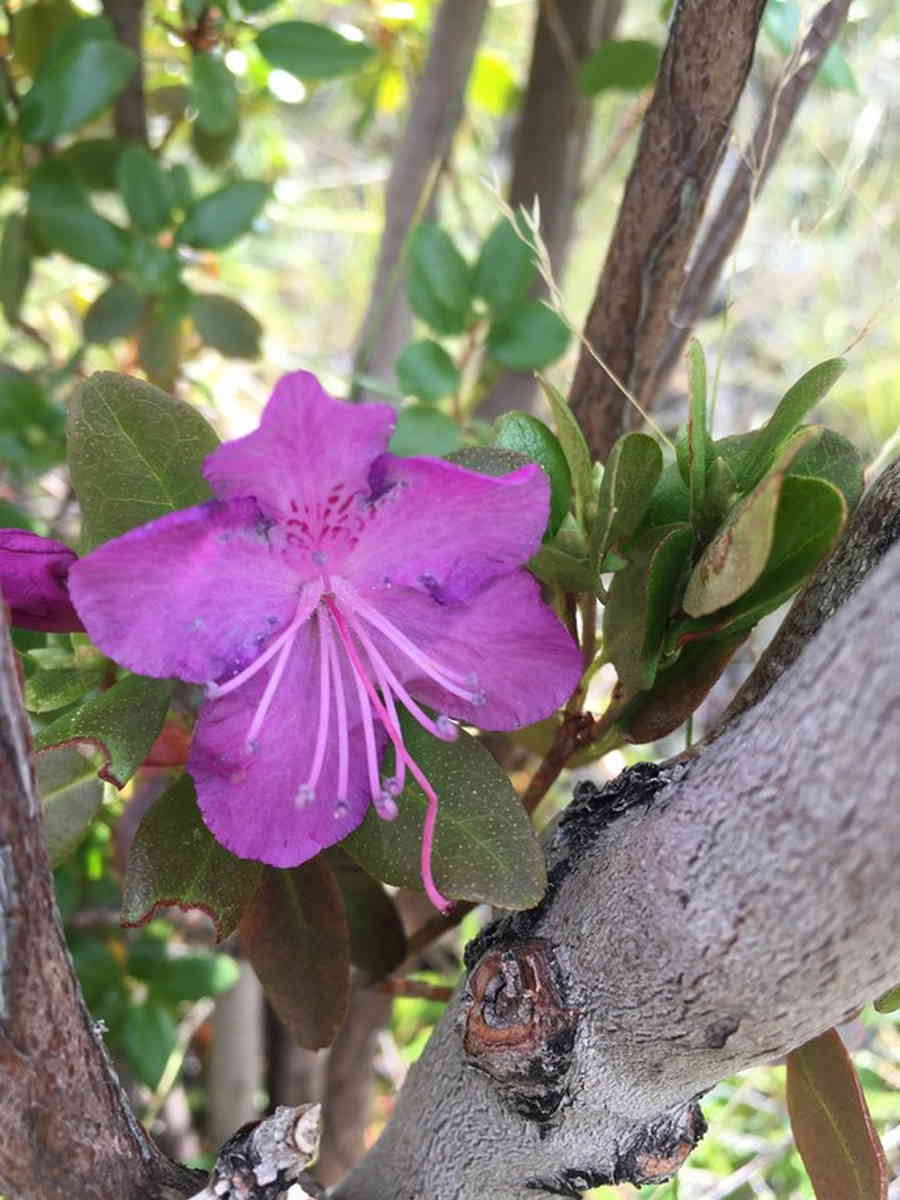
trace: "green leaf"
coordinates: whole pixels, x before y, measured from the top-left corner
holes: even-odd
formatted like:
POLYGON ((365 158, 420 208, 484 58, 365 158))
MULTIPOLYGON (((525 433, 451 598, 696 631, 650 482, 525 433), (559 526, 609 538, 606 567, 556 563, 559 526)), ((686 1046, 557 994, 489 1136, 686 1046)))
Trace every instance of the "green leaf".
POLYGON ((593 465, 590 452, 580 426, 565 398, 549 381, 539 376, 540 385, 550 406, 557 430, 557 434, 569 465, 574 493, 576 514, 582 526, 586 528, 593 521, 593 500, 594 486, 593 465))
POLYGON ((597 571, 588 556, 574 555, 554 545, 543 545, 540 549, 527 563, 527 567, 541 582, 558 587, 567 592, 573 593, 592 591, 596 588, 597 578, 597 571))
POLYGON ((24 296, 31 276, 32 262, 32 247, 26 217, 17 213, 8 213, 5 219, 0 247, 0 300, 6 320, 12 326, 18 322, 24 296))
POLYGON ((86 757, 74 747, 65 747, 38 755, 35 762, 35 774, 37 789, 43 808, 43 826, 51 867, 54 868, 64 861, 81 842, 100 809, 103 798, 103 785, 97 774, 99 764, 96 756, 86 757))
POLYGON ((135 69, 137 60, 134 53, 115 39, 110 24, 100 17, 77 22, 64 28, 49 47, 33 85, 21 102, 19 129, 24 140, 30 142, 48 142, 79 127, 108 107, 126 85, 135 69))
POLYGON ((693 539, 692 528, 684 523, 647 530, 633 541, 628 550, 629 564, 614 575, 604 612, 603 629, 604 657, 615 666, 620 684, 627 695, 651 688, 655 681, 668 620, 673 608, 679 583, 689 563, 693 539))
POLYGON ((677 729, 699 707, 737 650, 749 635, 743 631, 725 637, 704 639, 688 643, 680 652, 675 662, 659 670, 652 688, 637 695, 616 723, 628 742, 640 744, 656 741, 677 729))
POLYGON ((373 980, 382 979, 402 963, 406 954, 406 939, 399 914, 393 901, 378 882, 369 875, 349 856, 338 845, 324 852, 340 892, 349 929, 351 962, 373 980))
MULTIPOLYGON (((127 270, 130 281, 142 294, 159 297, 173 309, 180 293, 187 293, 179 279, 180 264, 176 250, 172 247, 164 247, 147 237, 134 237, 131 243, 127 270)), ((180 317, 181 311, 175 314, 180 317)))
POLYGON ((178 232, 178 240, 198 248, 217 249, 227 246, 249 230, 269 197, 269 186, 261 181, 245 180, 228 185, 198 200, 190 207, 178 232))
POLYGON ((835 358, 823 362, 806 372, 787 392, 770 418, 749 444, 749 449, 742 461, 739 482, 742 492, 755 487, 769 469, 780 449, 788 440, 811 409, 823 399, 847 368, 847 359, 835 358))
POLYGON ((70 705, 101 684, 107 672, 108 667, 101 665, 84 670, 68 667, 60 667, 37 671, 27 679, 25 689, 25 705, 28 710, 35 713, 52 712, 70 705))
POLYGON ((849 511, 853 511, 861 498, 864 487, 863 463, 860 453, 850 441, 829 428, 819 427, 817 435, 801 447, 788 468, 788 474, 823 479, 837 487, 844 495, 849 511))
POLYGON ((654 84, 658 66, 660 50, 656 43, 640 40, 608 40, 594 50, 581 66, 578 73, 578 84, 582 91, 589 95, 595 95, 607 90, 640 91, 654 84))
POLYGON ((176 164, 169 169, 169 173, 173 194, 175 206, 185 212, 189 209, 193 200, 193 188, 190 173, 185 164, 176 164))
POLYGON ((405 347, 394 364, 394 370, 399 385, 405 395, 411 395, 426 401, 433 402, 458 392, 461 381, 460 372, 443 347, 433 340, 423 339, 405 347))
POLYGON ((149 315, 142 325, 138 342, 138 359, 150 382, 166 392, 172 392, 177 379, 183 352, 183 333, 180 313, 163 304, 158 303, 152 309, 149 315))
POLYGON ((50 46, 61 30, 79 20, 82 15, 69 0, 37 0, 37 2, 18 7, 11 15, 12 35, 10 40, 14 49, 16 64, 22 67, 31 78, 35 77, 50 46))
POLYGON ((434 224, 420 223, 409 238, 409 263, 408 293, 411 305, 417 314, 439 332, 453 333, 461 331, 465 326, 472 298, 471 283, 471 269, 445 230, 434 224))
POLYGON ((622 547, 637 530, 644 518, 663 469, 662 451, 654 438, 642 433, 627 433, 618 439, 611 449, 604 471, 598 498, 598 512, 592 535, 592 551, 598 559, 604 558, 610 549, 622 547))
POLYGON ((851 1059, 837 1031, 831 1029, 789 1053, 786 1065, 786 1097, 794 1138, 818 1200, 887 1200, 889 1177, 885 1155, 867 1106, 864 1094, 851 1059))
POLYGON ((168 1007, 151 999, 140 1005, 132 1004, 128 1009, 119 1034, 119 1041, 134 1072, 145 1085, 153 1091, 157 1088, 170 1057, 177 1044, 177 1029, 168 1007))
POLYGON ((473 292, 484 298, 495 312, 501 312, 526 299, 530 287, 537 273, 534 261, 534 251, 524 225, 517 219, 518 233, 509 219, 502 217, 484 243, 474 269, 473 292))
POLYGON ((124 231, 94 211, 72 167, 60 160, 51 159, 42 163, 32 171, 29 192, 29 209, 38 231, 51 249, 58 250, 101 271, 114 273, 122 267, 127 254, 128 238, 124 231))
POLYGON ((513 451, 491 446, 469 446, 445 455, 446 459, 470 470, 490 476, 501 476, 509 473, 526 464, 529 460, 523 455, 513 451))
POLYGON ((552 538, 558 530, 572 503, 572 480, 568 461, 559 440, 542 421, 528 413, 514 411, 505 414, 496 420, 494 428, 494 442, 497 446, 518 452, 531 461, 539 464, 547 476, 550 484, 550 502, 548 523, 544 538, 552 538))
POLYGON ((705 356, 700 342, 695 338, 690 341, 688 350, 689 360, 690 402, 688 428, 688 484, 690 493, 692 518, 698 518, 703 509, 707 469, 711 448, 711 443, 707 428, 707 372, 705 356))
POLYGON ((215 168, 224 166, 231 161, 240 132, 240 124, 236 123, 221 134, 211 134, 194 122, 190 128, 191 146, 195 154, 204 165, 215 168))
POLYGON ((146 303, 146 298, 124 280, 111 283, 94 301, 83 316, 83 335, 87 342, 105 344, 117 338, 133 335, 139 327, 146 303))
POLYGON ((117 164, 117 185, 133 224, 141 232, 152 235, 164 229, 170 222, 174 200, 170 177, 159 165, 155 157, 139 145, 129 145, 122 151, 117 164))
POLYGON ((122 150, 122 144, 118 140, 109 138, 98 138, 77 141, 58 156, 73 170, 80 183, 90 190, 112 192, 118 190, 117 175, 118 160, 122 150))
POLYGON ((261 31, 257 40, 258 47, 263 56, 271 65, 282 69, 302 79, 324 79, 355 72, 366 63, 374 51, 366 42, 350 40, 324 25, 299 20, 276 23, 261 31))
POLYGON ((897 985, 886 992, 877 999, 874 1003, 874 1009, 880 1013, 891 1013, 900 1009, 900 985, 897 985))
POLYGON ((489 330, 486 345, 488 354, 497 362, 510 369, 520 371, 535 370, 546 366, 561 356, 568 345, 570 334, 568 327, 557 314, 541 301, 524 301, 506 310, 495 318, 489 330))
POLYGON ((339 891, 333 875, 322 855, 290 870, 265 869, 263 883, 240 923, 241 943, 273 1008, 297 1043, 314 1050, 331 1044, 344 1019, 349 991, 349 934, 339 891))
POLYGON ((196 53, 192 60, 191 100, 197 111, 196 123, 205 132, 214 136, 221 136, 227 133, 239 123, 239 98, 233 74, 222 59, 207 53, 196 53))
POLYGON ((82 537, 85 551, 157 516, 205 501, 211 493, 200 471, 204 459, 219 443, 213 430, 194 408, 141 381, 101 371, 79 385, 71 399, 69 422, 69 464, 82 515, 82 537))
POLYGON ((722 528, 704 550, 693 570, 684 595, 683 608, 691 616, 700 617, 726 607, 749 590, 763 572, 771 550, 779 501, 784 477, 780 472, 773 472, 733 509, 722 528))
MULTIPOLYGON (((440 798, 432 860, 433 870, 438 889, 451 898, 487 903, 505 909, 526 909, 538 903, 546 886, 544 860, 533 828, 504 771, 477 740, 461 730, 456 741, 446 742, 434 737, 404 712, 399 717, 406 746, 440 798)), ((371 806, 362 824, 340 844, 369 874, 397 886, 421 889, 420 855, 427 800, 419 785, 409 777, 397 801, 399 814, 393 822, 382 821, 371 806)), ((394 751, 389 748, 384 759, 384 773, 389 776, 394 770, 394 751)))
POLYGON ((143 925, 166 906, 177 906, 185 910, 195 908, 206 912, 215 924, 217 939, 221 941, 234 931, 262 881, 263 866, 258 862, 236 858, 217 842, 202 822, 191 777, 185 773, 176 780, 144 816, 131 846, 123 888, 122 923, 128 926, 143 925))
POLYGON ((204 342, 227 357, 253 359, 259 357, 261 352, 260 341, 263 332, 261 324, 249 311, 236 301, 221 295, 195 293, 191 296, 190 313, 197 331, 204 342))
POLYGON ((239 979, 239 966, 229 954, 213 954, 191 953, 176 957, 166 958, 145 976, 137 976, 146 979, 153 997, 169 1004, 192 1002, 205 998, 219 995, 231 989, 239 979))
POLYGON ((459 447, 462 440, 460 429, 452 419, 439 410, 426 405, 413 405, 399 411, 395 430, 388 447, 392 453, 402 456, 428 455, 438 457, 448 455, 459 447))
POLYGON ((61 716, 35 733, 33 745, 36 752, 65 745, 88 743, 94 745, 104 756, 105 764, 99 771, 100 776, 119 788, 124 786, 147 756, 163 726, 171 693, 171 681, 131 675, 121 679, 112 687, 87 700, 76 709, 61 716))

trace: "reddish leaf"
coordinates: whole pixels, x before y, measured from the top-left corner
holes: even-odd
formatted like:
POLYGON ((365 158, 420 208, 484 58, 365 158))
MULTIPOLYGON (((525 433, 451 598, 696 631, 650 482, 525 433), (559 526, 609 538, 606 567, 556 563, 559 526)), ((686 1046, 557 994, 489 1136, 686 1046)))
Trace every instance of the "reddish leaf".
POLYGON ((349 932, 351 962, 374 980, 385 977, 403 961, 406 951, 406 940, 401 920, 393 901, 387 894, 383 887, 337 845, 326 852, 326 857, 341 893, 349 932))
POLYGON ((874 1127, 853 1063, 837 1031, 831 1029, 790 1053, 787 1058, 787 1101, 795 1141, 819 1200, 887 1200, 888 1174, 884 1151, 874 1127))
POLYGON ((266 869, 261 887, 239 925, 241 943, 275 1011, 297 1043, 314 1050, 331 1044, 344 1019, 349 989, 349 934, 341 897, 334 876, 322 855, 291 870, 266 869))
POLYGON ((207 913, 216 925, 217 939, 221 940, 233 931, 260 884, 263 869, 260 863, 236 858, 215 840, 203 824, 196 802, 193 780, 184 773, 156 802, 143 818, 130 849, 123 890, 122 923, 128 926, 144 925, 161 907, 197 908, 207 913))

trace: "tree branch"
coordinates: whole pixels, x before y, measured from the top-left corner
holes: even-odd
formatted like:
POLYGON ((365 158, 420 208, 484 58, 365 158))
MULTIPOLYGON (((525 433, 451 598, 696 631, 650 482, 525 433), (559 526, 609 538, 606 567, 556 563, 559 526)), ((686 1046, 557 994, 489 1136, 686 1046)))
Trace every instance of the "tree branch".
MULTIPOLYGON (((707 198, 730 135, 733 116, 751 66, 764 0, 679 0, 656 83, 594 301, 585 326, 585 339, 643 404, 682 286, 685 266, 704 213, 707 198)), ((612 443, 632 420, 619 387, 586 350, 582 350, 571 392, 571 404, 595 456, 604 460, 612 443)))
POLYGON ((539 908, 496 921, 470 948, 468 984, 455 998, 402 1092, 394 1119, 371 1153, 336 1191, 336 1200, 398 1200, 449 1195, 468 1200, 489 1195, 522 1200, 541 1192, 571 1196, 613 1179, 650 1182, 680 1165, 703 1126, 693 1100, 721 1078, 755 1063, 770 1061, 842 1019, 900 978, 900 809, 900 741, 896 734, 900 700, 900 547, 895 546, 762 699, 689 762, 632 768, 602 792, 583 784, 548 846, 551 889, 539 908))
POLYGON ((104 13, 110 21, 119 41, 137 54, 137 66, 129 82, 116 101, 114 112, 115 131, 118 138, 124 141, 136 141, 146 145, 148 139, 147 132, 143 72, 143 47, 142 43, 144 0, 102 0, 104 13))
POLYGON ((723 267, 741 235, 750 211, 784 145, 793 122, 829 50, 835 42, 845 21, 851 0, 830 0, 817 13, 804 40, 791 60, 793 68, 773 92, 759 120, 749 149, 744 153, 713 218, 701 235, 676 309, 670 318, 666 341, 646 388, 649 395, 659 394, 681 354, 692 327, 707 309, 723 267))
POLYGON ((195 1173, 176 1166, 161 1155, 134 1119, 105 1051, 100 1032, 86 1011, 62 935, 43 838, 40 805, 34 791, 28 757, 28 735, 13 653, 0 603, 0 1074, 5 1082, 0 1093, 0 1191, 21 1200, 109 1200, 167 1200, 195 1190, 195 1173))
POLYGON ((487 8, 487 0, 443 0, 435 18, 427 61, 412 100, 409 119, 394 158, 385 196, 385 221, 368 308, 359 334, 355 370, 386 379, 391 376, 394 359, 410 335, 410 315, 399 277, 404 244, 418 213, 427 202, 426 189, 434 171, 445 161, 462 114, 466 86, 487 8))
MULTIPOLYGON (((580 189, 594 101, 578 87, 576 71, 595 43, 611 38, 622 8, 622 0, 543 0, 538 6, 527 89, 516 132, 508 204, 515 210, 522 204, 529 209, 539 200, 542 238, 546 244, 555 278, 560 279, 564 271, 580 189)), ((506 371, 481 408, 481 415, 490 417, 513 408, 530 410, 537 388, 533 372, 506 371)), ((547 293, 542 285, 539 294, 547 293)))

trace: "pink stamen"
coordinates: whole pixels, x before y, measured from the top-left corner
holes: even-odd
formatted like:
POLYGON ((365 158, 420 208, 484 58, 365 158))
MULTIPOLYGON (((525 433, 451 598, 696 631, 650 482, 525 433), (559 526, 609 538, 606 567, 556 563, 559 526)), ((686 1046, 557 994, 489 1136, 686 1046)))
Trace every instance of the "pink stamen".
POLYGON ((206 696, 211 699, 219 699, 240 687, 251 679, 283 646, 286 642, 292 640, 297 631, 317 608, 324 587, 320 579, 306 584, 301 592, 294 618, 276 639, 244 670, 223 684, 218 684, 211 682, 206 685, 206 696))
POLYGON ((397 677, 354 616, 352 612, 348 612, 343 614, 357 636, 381 681, 386 681, 387 687, 382 682, 382 693, 392 691, 421 726, 442 740, 451 741, 458 737, 458 729, 446 717, 435 720, 429 717, 411 696, 397 677))
POLYGON ((339 802, 346 802, 349 782, 349 750, 347 708, 344 686, 330 615, 327 609, 319 609, 319 627, 324 646, 328 655, 331 677, 334 682, 338 733, 338 779, 337 794, 339 802))
POLYGON ((368 701, 375 693, 356 652, 344 623, 342 615, 330 596, 326 596, 326 602, 334 618, 339 636, 350 658, 362 716, 370 790, 373 800, 380 794, 380 780, 371 706, 368 701))
POLYGON ((335 580, 334 590, 347 606, 380 632, 419 667, 424 673, 445 690, 473 704, 483 703, 483 696, 471 687, 471 681, 452 669, 443 667, 407 637, 387 618, 367 602, 343 580, 335 580))
MULTIPOLYGON (((407 751, 398 727, 391 720, 361 661, 343 614, 330 597, 325 598, 334 618, 338 633, 353 667, 358 689, 363 688, 368 695, 369 703, 375 710, 394 745, 398 761, 402 760, 416 779, 426 796, 427 804, 423 833, 421 857, 421 871, 424 888, 432 904, 441 912, 449 912, 453 906, 439 891, 434 881, 431 864, 434 832, 439 802, 438 798, 426 777, 407 751)), ((368 705, 362 705, 364 710, 369 712, 369 720, 371 724, 371 712, 368 705)), ((373 797, 379 793, 373 788, 373 797)))
POLYGON ((297 803, 301 807, 315 799, 315 788, 320 776, 324 760, 330 723, 331 698, 330 673, 330 661, 322 630, 323 622, 322 613, 320 609, 315 616, 320 634, 320 649, 319 701, 318 725, 312 763, 308 777, 298 792, 297 803))

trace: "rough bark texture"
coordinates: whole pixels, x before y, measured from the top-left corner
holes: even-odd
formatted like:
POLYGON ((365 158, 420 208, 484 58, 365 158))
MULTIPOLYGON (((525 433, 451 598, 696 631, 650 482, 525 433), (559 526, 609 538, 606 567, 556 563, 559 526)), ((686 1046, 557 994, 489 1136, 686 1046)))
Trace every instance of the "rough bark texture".
POLYGON ((470 973, 403 1090, 394 1119, 365 1161, 336 1191, 338 1200, 526 1199, 539 1193, 578 1196, 584 1188, 615 1180, 650 1181, 678 1166, 703 1128, 693 1100, 733 1071, 775 1058, 849 1015, 900 977, 900 813, 896 801, 900 788, 900 674, 900 546, 896 546, 761 700, 688 763, 633 768, 602 792, 583 786, 549 846, 551 893, 535 911, 499 920, 470 947, 470 973))
POLYGON ((114 120, 117 138, 125 141, 147 142, 147 133, 143 71, 143 50, 142 39, 144 4, 142 0, 103 0, 103 10, 113 26, 117 39, 137 54, 137 65, 133 76, 115 103, 114 120))
POLYGON ((664 348, 645 390, 651 395, 658 395, 678 361, 693 325, 708 308, 723 267, 743 230, 751 208, 782 149, 794 120, 828 51, 837 39, 846 18, 851 0, 830 0, 819 11, 800 47, 794 67, 773 92, 759 119, 751 144, 740 160, 714 217, 700 236, 676 311, 672 315, 664 348))
MULTIPOLYGON (((678 0, 652 99, 643 123, 640 140, 597 291, 584 331, 587 341, 644 407, 652 401, 646 390, 669 331, 669 322, 682 290, 686 262, 704 213, 706 201, 730 134, 734 112, 751 66, 764 0, 678 0)), ((637 417, 618 386, 585 349, 579 359, 570 400, 595 456, 604 460, 612 443, 637 417)))
POLYGON ((385 221, 369 304, 359 337, 355 370, 386 380, 391 378, 394 359, 410 337, 411 321, 402 281, 398 278, 404 244, 422 201, 430 175, 446 158, 462 114, 465 90, 487 8, 487 0, 443 0, 435 18, 427 61, 411 104, 409 121, 396 152, 386 190, 385 221))
MULTIPOLYGON (((514 209, 523 204, 530 211, 537 197, 540 206, 541 231, 556 278, 562 278, 572 233, 575 211, 580 194, 593 102, 577 85, 577 68, 596 44, 611 37, 621 11, 622 0, 547 0, 538 6, 527 89, 517 129, 508 200, 514 209)), ((537 391, 533 372, 505 372, 482 407, 482 415, 493 416, 512 408, 531 409, 537 391)))
POLYGON ((100 1034, 85 1009, 63 940, 42 833, 41 816, 28 765, 28 736, 14 660, 0 603, 0 1079, 0 1192, 18 1200, 106 1200, 163 1200, 195 1191, 196 1174, 173 1165, 158 1152, 134 1119, 108 1060, 100 1034))

